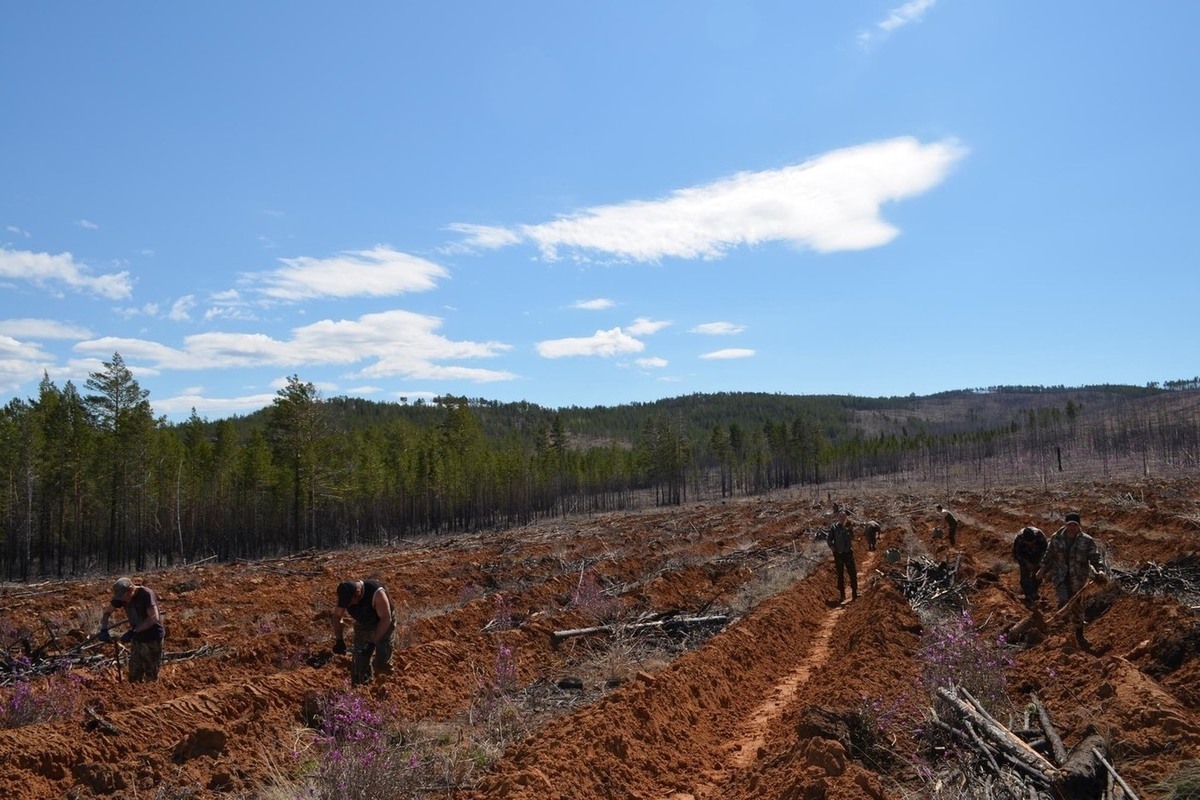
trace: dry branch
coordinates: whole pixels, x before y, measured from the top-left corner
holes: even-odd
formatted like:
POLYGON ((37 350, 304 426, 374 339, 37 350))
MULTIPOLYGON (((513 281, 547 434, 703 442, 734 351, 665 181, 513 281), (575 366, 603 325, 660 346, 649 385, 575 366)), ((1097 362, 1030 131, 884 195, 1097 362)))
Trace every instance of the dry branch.
POLYGON ((624 631, 634 631, 652 628, 660 628, 668 630, 682 629, 699 626, 714 625, 723 625, 729 620, 725 614, 712 616, 684 618, 678 617, 642 623, 604 625, 555 631, 551 634, 555 641, 594 633, 624 631))
POLYGON ((1114 767, 1101 753, 1097 748, 1092 748, 1092 752, 1099 761, 1119 784, 1131 800, 1138 800, 1138 796, 1127 783, 1119 774, 1114 767))
POLYGON ((1051 722, 1048 712, 1035 693, 1031 697, 1031 701, 1036 708, 1042 730, 1050 746, 1056 764, 1060 766, 1067 761, 1067 751, 1057 731, 1051 722))

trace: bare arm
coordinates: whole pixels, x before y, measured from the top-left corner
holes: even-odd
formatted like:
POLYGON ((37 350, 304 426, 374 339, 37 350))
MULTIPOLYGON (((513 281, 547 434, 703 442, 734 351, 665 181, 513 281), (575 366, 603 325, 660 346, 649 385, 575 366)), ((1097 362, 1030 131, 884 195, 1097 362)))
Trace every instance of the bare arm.
POLYGON ((343 606, 338 606, 333 613, 333 621, 332 625, 336 640, 341 641, 344 639, 344 619, 347 614, 347 610, 343 606))
POLYGON ((161 619, 159 609, 156 602, 149 605, 146 618, 140 625, 132 629, 135 633, 149 630, 159 624, 161 619))
POLYGON ((391 620, 392 614, 390 601, 384 589, 380 588, 375 593, 373 600, 373 607, 379 618, 373 639, 376 644, 381 643, 391 625, 391 620))

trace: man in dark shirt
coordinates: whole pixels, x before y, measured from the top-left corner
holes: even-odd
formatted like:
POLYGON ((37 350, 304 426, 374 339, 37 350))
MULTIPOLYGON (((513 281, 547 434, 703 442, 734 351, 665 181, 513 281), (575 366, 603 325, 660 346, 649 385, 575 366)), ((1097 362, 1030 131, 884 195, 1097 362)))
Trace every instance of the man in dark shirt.
POLYGON ((341 581, 337 588, 337 607, 334 614, 333 628, 336 640, 332 652, 343 655, 347 650, 343 635, 344 621, 347 616, 353 618, 354 644, 351 671, 352 684, 368 683, 373 678, 373 671, 390 672, 396 629, 395 611, 382 583, 376 580, 341 581))
POLYGON ((947 534, 949 541, 952 546, 956 544, 956 537, 958 526, 957 518, 948 510, 939 504, 936 507, 938 513, 942 516, 947 528, 947 534))
POLYGON ((1033 608, 1036 604, 1039 596, 1040 582, 1037 573, 1047 548, 1047 539, 1045 533, 1037 527, 1025 526, 1014 539, 1012 553, 1019 567, 1020 583, 1026 607, 1033 608))
POLYGON ((131 628, 120 636, 120 641, 130 645, 129 682, 156 681, 161 663, 165 630, 158 605, 156 594, 146 586, 133 584, 130 578, 122 577, 114 583, 111 604, 102 614, 99 640, 110 641, 109 618, 116 609, 123 609, 131 628))
POLYGON ((844 574, 848 572, 851 586, 852 600, 856 600, 858 591, 857 573, 852 546, 852 527, 847 514, 844 510, 837 513, 835 522, 827 532, 827 542, 833 554, 836 570, 837 584, 841 602, 846 601, 844 574))

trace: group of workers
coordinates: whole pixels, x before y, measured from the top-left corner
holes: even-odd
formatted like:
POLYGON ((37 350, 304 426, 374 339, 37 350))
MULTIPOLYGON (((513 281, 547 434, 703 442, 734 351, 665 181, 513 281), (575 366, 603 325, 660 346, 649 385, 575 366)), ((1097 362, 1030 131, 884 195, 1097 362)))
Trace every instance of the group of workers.
MULTIPOLYGON (((1077 511, 1064 514, 1062 526, 1049 538, 1040 528, 1031 525, 1023 527, 1013 539, 1012 555, 1019 568, 1019 581, 1025 605, 1031 609, 1036 607, 1042 582, 1048 578, 1054 587, 1058 609, 1066 607, 1092 578, 1100 582, 1107 579, 1107 568, 1103 552, 1093 537, 1081 530, 1081 515, 1077 511)), ((825 531, 826 541, 833 554, 840 604, 846 601, 845 587, 848 579, 852 601, 858 598, 857 570, 853 550, 853 527, 848 510, 834 502, 832 523, 825 531)), ((1084 634, 1083 604, 1077 601, 1068 611, 1078 644, 1086 649, 1089 645, 1084 634)), ((934 507, 944 523, 950 545, 956 545, 959 522, 950 510, 939 504, 934 507)), ((881 527, 874 519, 862 524, 869 551, 875 551, 881 527)))

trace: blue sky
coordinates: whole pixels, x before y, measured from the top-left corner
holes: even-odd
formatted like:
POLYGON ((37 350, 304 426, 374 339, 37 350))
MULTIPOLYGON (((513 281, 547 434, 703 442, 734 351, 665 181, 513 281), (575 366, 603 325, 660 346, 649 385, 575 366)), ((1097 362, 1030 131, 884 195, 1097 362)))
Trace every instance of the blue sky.
POLYGON ((556 407, 626 404, 700 392, 738 391, 885 396, 1004 384, 1140 383, 1195 376, 1200 326, 1200 125, 1200 4, 975 0, 892 2, 350 2, 259 1, 246 3, 11 3, 5 8, 0 63, 0 399, 35 397, 41 375, 79 387, 117 351, 134 372, 159 415, 216 419, 268 406, 290 374, 315 384, 323 395, 412 400, 447 393, 556 407))

